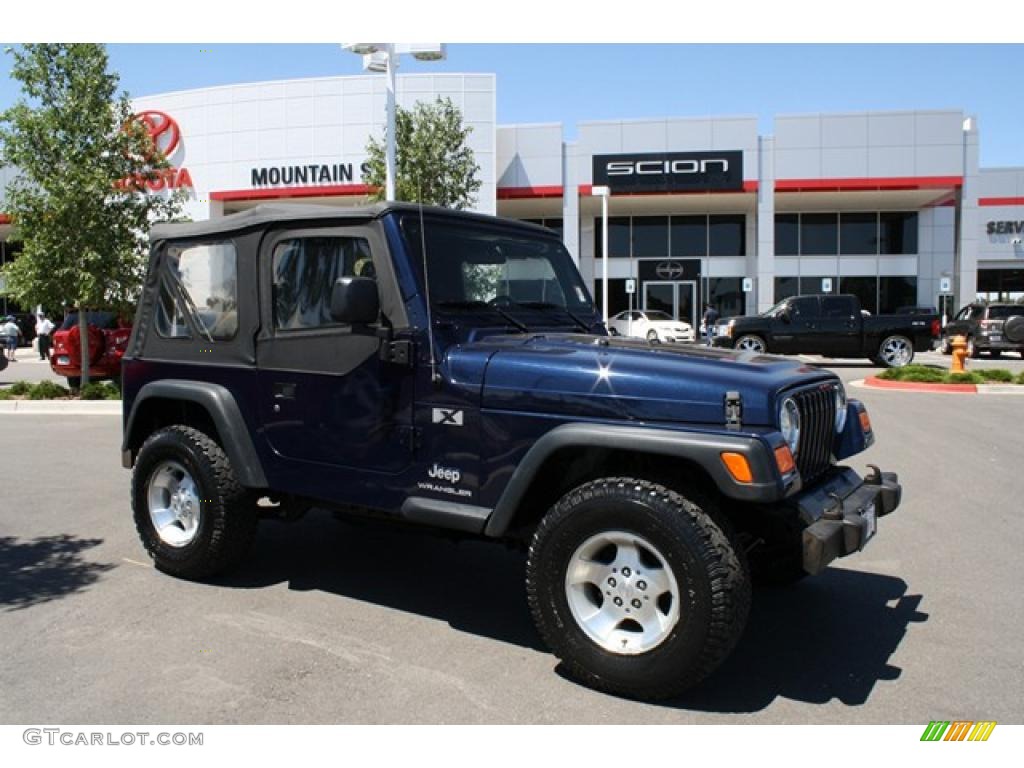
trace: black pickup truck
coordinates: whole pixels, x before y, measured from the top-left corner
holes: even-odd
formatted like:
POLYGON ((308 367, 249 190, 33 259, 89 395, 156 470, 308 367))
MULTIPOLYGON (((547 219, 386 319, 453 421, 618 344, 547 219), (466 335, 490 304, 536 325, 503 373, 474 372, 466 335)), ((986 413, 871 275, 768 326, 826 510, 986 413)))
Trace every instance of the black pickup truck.
POLYGON ((862 312, 859 300, 855 295, 807 295, 787 298, 759 316, 725 318, 715 325, 714 346, 784 354, 816 354, 834 358, 868 358, 876 364, 888 367, 900 367, 911 363, 915 352, 930 350, 941 331, 938 315, 886 315, 872 316, 862 312))

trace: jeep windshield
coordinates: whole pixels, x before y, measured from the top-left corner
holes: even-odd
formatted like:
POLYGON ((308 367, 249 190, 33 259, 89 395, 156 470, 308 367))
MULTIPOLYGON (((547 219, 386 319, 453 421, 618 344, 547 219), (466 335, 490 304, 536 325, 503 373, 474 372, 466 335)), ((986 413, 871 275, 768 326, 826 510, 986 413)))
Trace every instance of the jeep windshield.
POLYGON ((589 332, 595 309, 586 288, 564 246, 554 237, 481 222, 452 220, 428 216, 424 217, 425 233, 421 231, 419 215, 408 214, 401 217, 401 230, 414 267, 422 281, 424 261, 422 248, 425 240, 431 304, 437 312, 474 313, 493 316, 525 332, 532 326, 568 325, 589 332))

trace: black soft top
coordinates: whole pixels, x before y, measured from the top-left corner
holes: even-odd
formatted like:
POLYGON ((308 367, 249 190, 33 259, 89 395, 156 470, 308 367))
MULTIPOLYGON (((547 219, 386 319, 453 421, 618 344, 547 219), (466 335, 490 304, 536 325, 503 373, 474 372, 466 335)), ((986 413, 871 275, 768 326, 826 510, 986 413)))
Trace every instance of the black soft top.
MULTIPOLYGON (((263 204, 241 212, 194 223, 160 223, 153 226, 150 233, 152 241, 210 236, 236 232, 247 229, 275 224, 305 221, 350 219, 355 220, 376 219, 393 212, 406 212, 419 213, 421 206, 413 203, 387 202, 363 206, 343 207, 309 204, 263 204)), ((425 205, 421 207, 425 215, 440 216, 487 223, 499 222, 533 232, 551 235, 551 231, 540 226, 516 220, 425 205)))

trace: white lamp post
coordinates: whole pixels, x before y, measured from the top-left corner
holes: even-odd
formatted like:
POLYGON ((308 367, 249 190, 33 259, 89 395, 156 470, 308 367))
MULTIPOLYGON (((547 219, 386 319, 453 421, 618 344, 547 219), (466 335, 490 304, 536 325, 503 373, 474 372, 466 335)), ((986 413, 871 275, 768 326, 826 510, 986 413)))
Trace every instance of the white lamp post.
POLYGON ((602 198, 602 298, 603 320, 606 328, 609 320, 608 299, 608 224, 608 203, 611 189, 607 186, 592 186, 591 195, 602 198))
POLYGON ((395 200, 396 136, 395 113, 396 74, 400 55, 408 54, 421 61, 432 61, 443 60, 446 56, 445 45, 440 43, 420 43, 406 44, 384 43, 353 43, 341 45, 343 49, 363 56, 363 68, 368 71, 386 73, 386 118, 385 155, 386 173, 385 196, 387 201, 395 200))

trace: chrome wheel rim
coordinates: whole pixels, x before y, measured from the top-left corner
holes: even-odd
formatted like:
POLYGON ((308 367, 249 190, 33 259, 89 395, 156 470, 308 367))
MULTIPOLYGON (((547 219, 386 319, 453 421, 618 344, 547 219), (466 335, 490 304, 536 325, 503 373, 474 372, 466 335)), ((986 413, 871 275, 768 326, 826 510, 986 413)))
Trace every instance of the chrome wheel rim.
POLYGON ((573 618, 586 635, 602 649, 620 655, 636 655, 652 650, 666 639, 679 620, 679 589, 675 577, 664 556, 648 541, 641 536, 623 531, 605 531, 590 537, 579 546, 569 560, 564 585, 567 601, 573 618))
POLYGON ((909 363, 912 355, 912 350, 907 340, 899 337, 888 338, 883 344, 882 349, 882 359, 889 367, 900 367, 909 363))
POLYGON ((762 353, 766 350, 763 342, 756 338, 750 337, 743 337, 737 344, 737 348, 742 350, 762 353))
POLYGON ((178 462, 169 460, 158 465, 150 476, 147 486, 147 502, 150 519, 160 540, 171 547, 180 548, 189 545, 197 534, 201 517, 201 506, 196 485, 190 473, 178 462))

